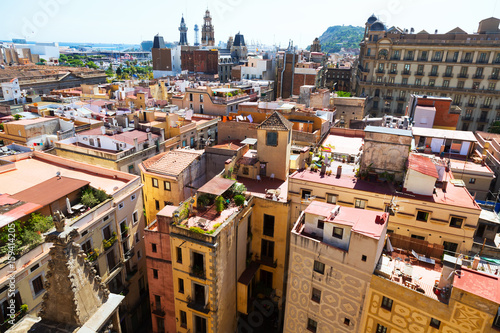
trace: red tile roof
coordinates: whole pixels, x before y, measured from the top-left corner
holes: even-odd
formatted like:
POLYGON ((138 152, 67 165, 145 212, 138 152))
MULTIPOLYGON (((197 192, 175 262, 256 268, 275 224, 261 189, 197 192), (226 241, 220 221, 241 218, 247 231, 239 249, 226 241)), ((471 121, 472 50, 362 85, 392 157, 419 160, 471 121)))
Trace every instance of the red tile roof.
POLYGON ((439 177, 436 167, 430 158, 422 155, 414 154, 410 154, 408 161, 408 168, 418 172, 438 179, 439 177))
POLYGON ((41 205, 43 207, 65 197, 71 193, 78 190, 87 185, 91 182, 78 179, 66 177, 60 177, 54 176, 54 177, 29 188, 25 190, 12 195, 11 198, 17 199, 21 201, 33 203, 41 205))
MULTIPOLYGON (((134 139, 137 138, 139 144, 148 140, 148 136, 146 132, 141 131, 137 130, 127 131, 122 133, 118 133, 113 135, 102 134, 102 132, 100 128, 93 129, 81 132, 77 135, 105 135, 114 139, 118 141, 124 142, 133 145, 134 143, 134 139)), ((156 134, 152 134, 152 139, 154 140, 160 136, 156 134)))
POLYGON ((169 151, 155 156, 147 160, 142 163, 143 167, 149 172, 151 172, 174 177, 178 175, 192 163, 202 155, 204 151, 195 150, 191 150, 179 149, 174 151, 169 151))
POLYGON ((454 277, 453 287, 460 289, 472 294, 486 299, 494 302, 500 305, 500 282, 499 277, 476 271, 462 267, 462 272, 460 278, 458 275, 454 277))

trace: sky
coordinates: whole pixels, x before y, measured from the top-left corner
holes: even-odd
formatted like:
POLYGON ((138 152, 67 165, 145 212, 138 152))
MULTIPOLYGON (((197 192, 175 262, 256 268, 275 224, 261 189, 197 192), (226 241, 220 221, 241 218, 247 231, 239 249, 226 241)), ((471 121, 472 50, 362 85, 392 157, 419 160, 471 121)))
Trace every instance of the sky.
POLYGON ((290 39, 299 47, 304 48, 329 27, 335 25, 348 25, 363 26, 372 12, 389 27, 414 28, 416 32, 424 29, 432 34, 437 28, 440 34, 459 26, 468 33, 476 32, 480 20, 493 16, 500 18, 500 0, 465 1, 461 0, 358 0, 342 1, 334 0, 312 1, 282 0, 188 0, 177 1, 165 0, 85 0, 23 0, 3 2, 0 6, 0 40, 10 40, 14 38, 26 38, 31 41, 44 42, 116 43, 137 44, 144 40, 151 40, 158 33, 168 42, 179 41, 178 27, 183 14, 188 28, 188 43, 194 43, 194 24, 200 25, 200 39, 204 13, 207 8, 211 11, 215 32, 216 46, 220 40, 226 42, 229 36, 241 32, 247 43, 287 46, 290 39))

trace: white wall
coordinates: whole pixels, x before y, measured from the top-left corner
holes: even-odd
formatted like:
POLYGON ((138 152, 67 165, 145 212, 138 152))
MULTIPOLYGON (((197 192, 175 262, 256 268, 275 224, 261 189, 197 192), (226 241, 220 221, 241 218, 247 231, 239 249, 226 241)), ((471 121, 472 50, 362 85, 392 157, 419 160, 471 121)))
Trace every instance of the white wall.
POLYGON ((94 146, 94 147, 108 150, 117 151, 117 143, 121 150, 127 150, 133 148, 134 146, 130 144, 116 140, 110 137, 103 135, 77 135, 77 142, 87 145, 94 146), (100 141, 100 146, 98 146, 98 137, 100 141), (93 139, 93 145, 91 143, 91 139, 93 139))
POLYGON ((414 126, 417 127, 432 128, 433 126, 434 121, 436 112, 435 108, 431 109, 428 107, 423 108, 418 106, 417 106, 415 110, 414 121, 415 121, 414 126))
POLYGON ((441 146, 444 145, 444 139, 438 138, 432 138, 431 145, 431 151, 434 153, 440 153, 441 146))
POLYGON ((432 196, 436 180, 436 178, 420 173, 411 169, 408 169, 407 173, 405 178, 404 187, 407 191, 417 194, 423 195, 432 196))

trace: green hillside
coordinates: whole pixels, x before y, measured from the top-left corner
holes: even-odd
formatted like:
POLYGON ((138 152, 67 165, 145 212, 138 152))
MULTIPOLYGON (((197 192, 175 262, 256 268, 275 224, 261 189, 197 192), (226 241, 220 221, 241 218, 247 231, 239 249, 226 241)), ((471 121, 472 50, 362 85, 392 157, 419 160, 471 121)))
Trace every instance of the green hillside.
POLYGON ((332 26, 327 29, 319 38, 323 52, 335 53, 340 51, 341 47, 348 48, 352 48, 359 49, 359 44, 363 37, 364 31, 363 27, 350 26, 332 26), (341 43, 343 45, 338 45, 341 43))

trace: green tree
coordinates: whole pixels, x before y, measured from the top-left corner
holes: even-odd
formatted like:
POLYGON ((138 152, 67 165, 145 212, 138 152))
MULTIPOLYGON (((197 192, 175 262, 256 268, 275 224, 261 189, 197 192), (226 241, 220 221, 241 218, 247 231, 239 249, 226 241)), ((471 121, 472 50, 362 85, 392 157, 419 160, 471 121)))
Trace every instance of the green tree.
POLYGON ((493 123, 488 130, 489 133, 493 133, 500 134, 500 121, 497 121, 493 122, 493 123))
POLYGON ((96 69, 100 68, 92 61, 88 61, 86 64, 86 66, 89 68, 96 69))

